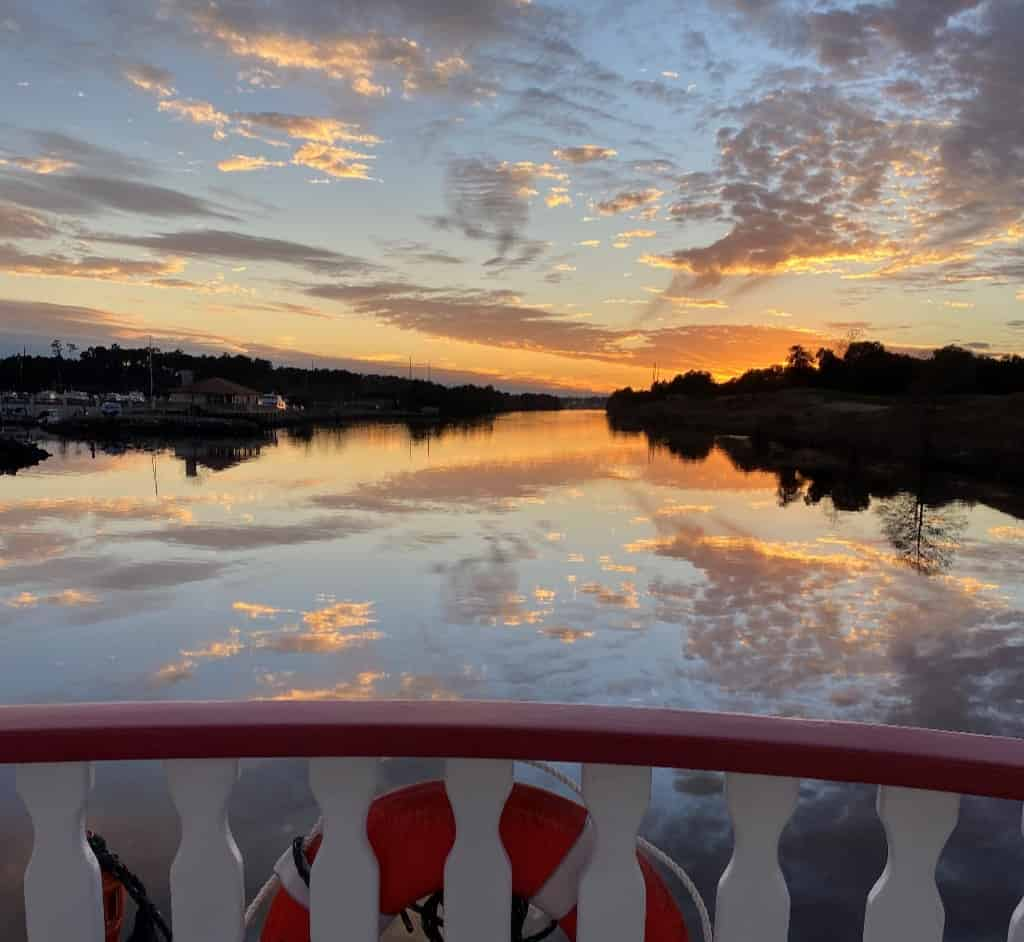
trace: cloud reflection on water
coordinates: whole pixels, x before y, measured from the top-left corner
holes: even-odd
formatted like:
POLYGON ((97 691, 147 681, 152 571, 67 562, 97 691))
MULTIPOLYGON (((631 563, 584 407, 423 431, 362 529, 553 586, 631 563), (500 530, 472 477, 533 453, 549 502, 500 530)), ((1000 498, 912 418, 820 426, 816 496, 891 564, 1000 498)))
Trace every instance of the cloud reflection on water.
MULTIPOLYGON (((499 697, 649 704, 860 719, 1024 735, 1024 607, 1021 523, 981 503, 971 508, 947 570, 929 576, 907 567, 887 539, 878 514, 842 511, 832 499, 842 482, 819 486, 799 476, 785 493, 804 497, 779 507, 779 475, 738 465, 718 446, 703 459, 682 461, 638 436, 610 434, 602 416, 569 413, 557 416, 511 416, 468 434, 417 440, 395 426, 314 433, 304 441, 284 435, 251 459, 192 480, 172 454, 156 456, 161 497, 154 496, 151 455, 103 456, 94 467, 74 448, 47 468, 6 482, 0 513, 0 638, 24 669, 10 679, 18 699, 180 697, 331 699, 499 697), (57 601, 69 588, 96 601, 73 606, 57 601)), ((847 888, 871 885, 885 859, 868 789, 815 785, 804 789, 797 815, 783 837, 782 861, 794 891, 794 939, 841 920, 840 937, 853 937, 860 916, 847 888)), ((711 891, 731 846, 717 776, 685 772, 668 784, 688 812, 685 829, 656 801, 651 828, 711 891)), ((962 836, 986 840, 954 882, 957 897, 974 890, 987 906, 1008 908, 1012 879, 983 877, 996 859, 1019 871, 1012 810, 966 805, 962 836)), ((859 487, 838 502, 850 508, 880 503, 859 487)), ((988 938, 960 927, 949 938, 988 938)))

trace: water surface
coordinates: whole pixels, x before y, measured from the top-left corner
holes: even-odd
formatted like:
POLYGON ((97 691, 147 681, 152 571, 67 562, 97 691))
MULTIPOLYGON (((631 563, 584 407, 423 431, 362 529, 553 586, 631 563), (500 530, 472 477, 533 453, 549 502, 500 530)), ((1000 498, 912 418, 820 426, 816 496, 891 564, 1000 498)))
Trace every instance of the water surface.
MULTIPOLYGON (((687 461, 635 434, 612 433, 600 412, 513 414, 476 427, 432 431, 380 425, 280 435, 276 440, 104 451, 79 442, 48 446, 57 453, 37 468, 0 480, 0 698, 8 703, 122 699, 269 698, 504 698, 666 706, 847 719, 1021 735, 1024 668, 1024 522, 982 501, 936 505, 911 492, 873 498, 861 512, 846 512, 799 477, 739 470, 726 443, 687 461)), ((783 842, 783 863, 794 890, 794 938, 835 938, 857 938, 863 896, 884 864, 884 841, 867 788, 809 784, 783 842)), ((1024 885, 1018 805, 969 800, 940 870, 950 938, 1005 938, 1005 923, 1024 885)), ((731 844, 717 775, 659 773, 647 829, 690 867, 710 898, 731 844)), ((161 855, 172 853, 177 828, 156 770, 101 767, 95 812, 161 885, 161 855), (162 821, 159 840, 141 841, 139 823, 162 821)), ((234 820, 257 886, 288 828, 300 827, 313 806, 294 764, 257 763, 243 778, 234 820), (283 823, 261 838, 261 815, 274 813, 283 823)), ((14 802, 9 771, 0 772, 0 824, 19 835, 21 849, 0 866, 0 913, 9 913, 10 933, 23 931, 13 888, 27 842, 27 822, 14 802)))

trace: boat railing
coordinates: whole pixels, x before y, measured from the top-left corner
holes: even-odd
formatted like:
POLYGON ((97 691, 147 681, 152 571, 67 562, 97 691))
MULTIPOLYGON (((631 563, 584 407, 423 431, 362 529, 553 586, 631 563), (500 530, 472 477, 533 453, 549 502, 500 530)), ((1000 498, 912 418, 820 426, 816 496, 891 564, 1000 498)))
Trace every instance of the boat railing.
MULTIPOLYGON (((335 940, 339 924, 363 942, 376 936, 376 862, 362 826, 377 785, 377 763, 382 756, 446 759, 446 791, 456 819, 456 842, 449 856, 445 889, 446 942, 507 940, 511 889, 497 823, 511 786, 514 760, 583 762, 583 798, 594 825, 595 844, 578 883, 579 942, 620 942, 643 937, 643 896, 616 890, 635 882, 636 856, 624 833, 635 835, 650 799, 652 768, 722 771, 735 842, 732 857, 717 886, 715 942, 786 942, 791 902, 777 852, 780 834, 797 805, 801 778, 879 785, 877 806, 889 846, 888 863, 866 900, 864 937, 867 942, 942 942, 944 911, 935 880, 936 862, 957 820, 960 794, 1024 799, 1024 741, 960 733, 849 723, 639 708, 499 702, 245 702, 129 703, 0 707, 0 764, 15 764, 17 787, 32 819, 35 840, 24 883, 28 942, 102 942, 104 935, 99 874, 83 832, 94 761, 163 759, 170 791, 182 823, 180 843, 170 873, 172 924, 177 942, 241 942, 245 906, 242 858, 230 830, 226 806, 244 758, 307 758, 312 789, 325 819, 324 846, 313 865, 311 897, 312 942, 335 940), (463 822, 477 822, 472 835, 458 833, 463 822)), ((1013 914, 1008 942, 1024 942, 1024 902, 1013 914)))

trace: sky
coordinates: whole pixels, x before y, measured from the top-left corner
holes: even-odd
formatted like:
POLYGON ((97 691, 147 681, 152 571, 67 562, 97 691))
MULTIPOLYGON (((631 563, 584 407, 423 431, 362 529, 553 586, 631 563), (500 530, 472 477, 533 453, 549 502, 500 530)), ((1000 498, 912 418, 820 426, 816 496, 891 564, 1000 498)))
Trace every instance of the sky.
POLYGON ((54 337, 84 346, 115 343, 266 356, 279 363, 337 365, 373 372, 430 373, 434 379, 558 390, 602 391, 693 368, 724 377, 781 360, 794 342, 816 349, 855 334, 913 352, 956 342, 987 353, 1024 352, 1024 31, 1021 0, 884 0, 827 3, 802 0, 655 0, 643 3, 506 0, 64 0, 59 4, 0 0, 0 353, 47 350, 54 337))

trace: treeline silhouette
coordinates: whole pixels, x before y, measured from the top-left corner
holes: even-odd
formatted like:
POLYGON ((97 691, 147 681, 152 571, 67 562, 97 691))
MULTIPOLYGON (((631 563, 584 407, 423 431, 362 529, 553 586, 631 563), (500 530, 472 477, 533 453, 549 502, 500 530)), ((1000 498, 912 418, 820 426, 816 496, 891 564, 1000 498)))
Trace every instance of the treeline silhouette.
POLYGON ((218 376, 261 392, 275 392, 306 409, 327 408, 362 402, 374 402, 405 410, 437 409, 444 416, 476 416, 511 411, 557 410, 562 406, 559 397, 533 393, 513 394, 489 386, 465 385, 451 387, 422 379, 362 374, 340 369, 275 366, 270 360, 239 355, 193 355, 180 350, 164 351, 139 348, 94 346, 78 351, 55 340, 50 357, 15 355, 0 360, 0 389, 31 393, 46 389, 73 389, 95 394, 124 393, 136 390, 149 394, 151 371, 154 394, 165 395, 180 385, 181 372, 189 370, 197 381, 218 376))
POLYGON ((815 353, 799 345, 790 348, 785 364, 747 371, 740 376, 720 383, 707 371, 690 371, 676 376, 670 381, 653 383, 651 390, 635 391, 629 387, 615 392, 610 399, 609 407, 662 400, 674 396, 710 397, 769 392, 808 387, 871 396, 949 395, 1001 395, 1024 392, 1024 357, 1015 355, 999 357, 975 354, 972 350, 953 345, 934 350, 930 356, 924 357, 889 351, 878 341, 859 341, 848 344, 841 352, 822 347, 815 353))

